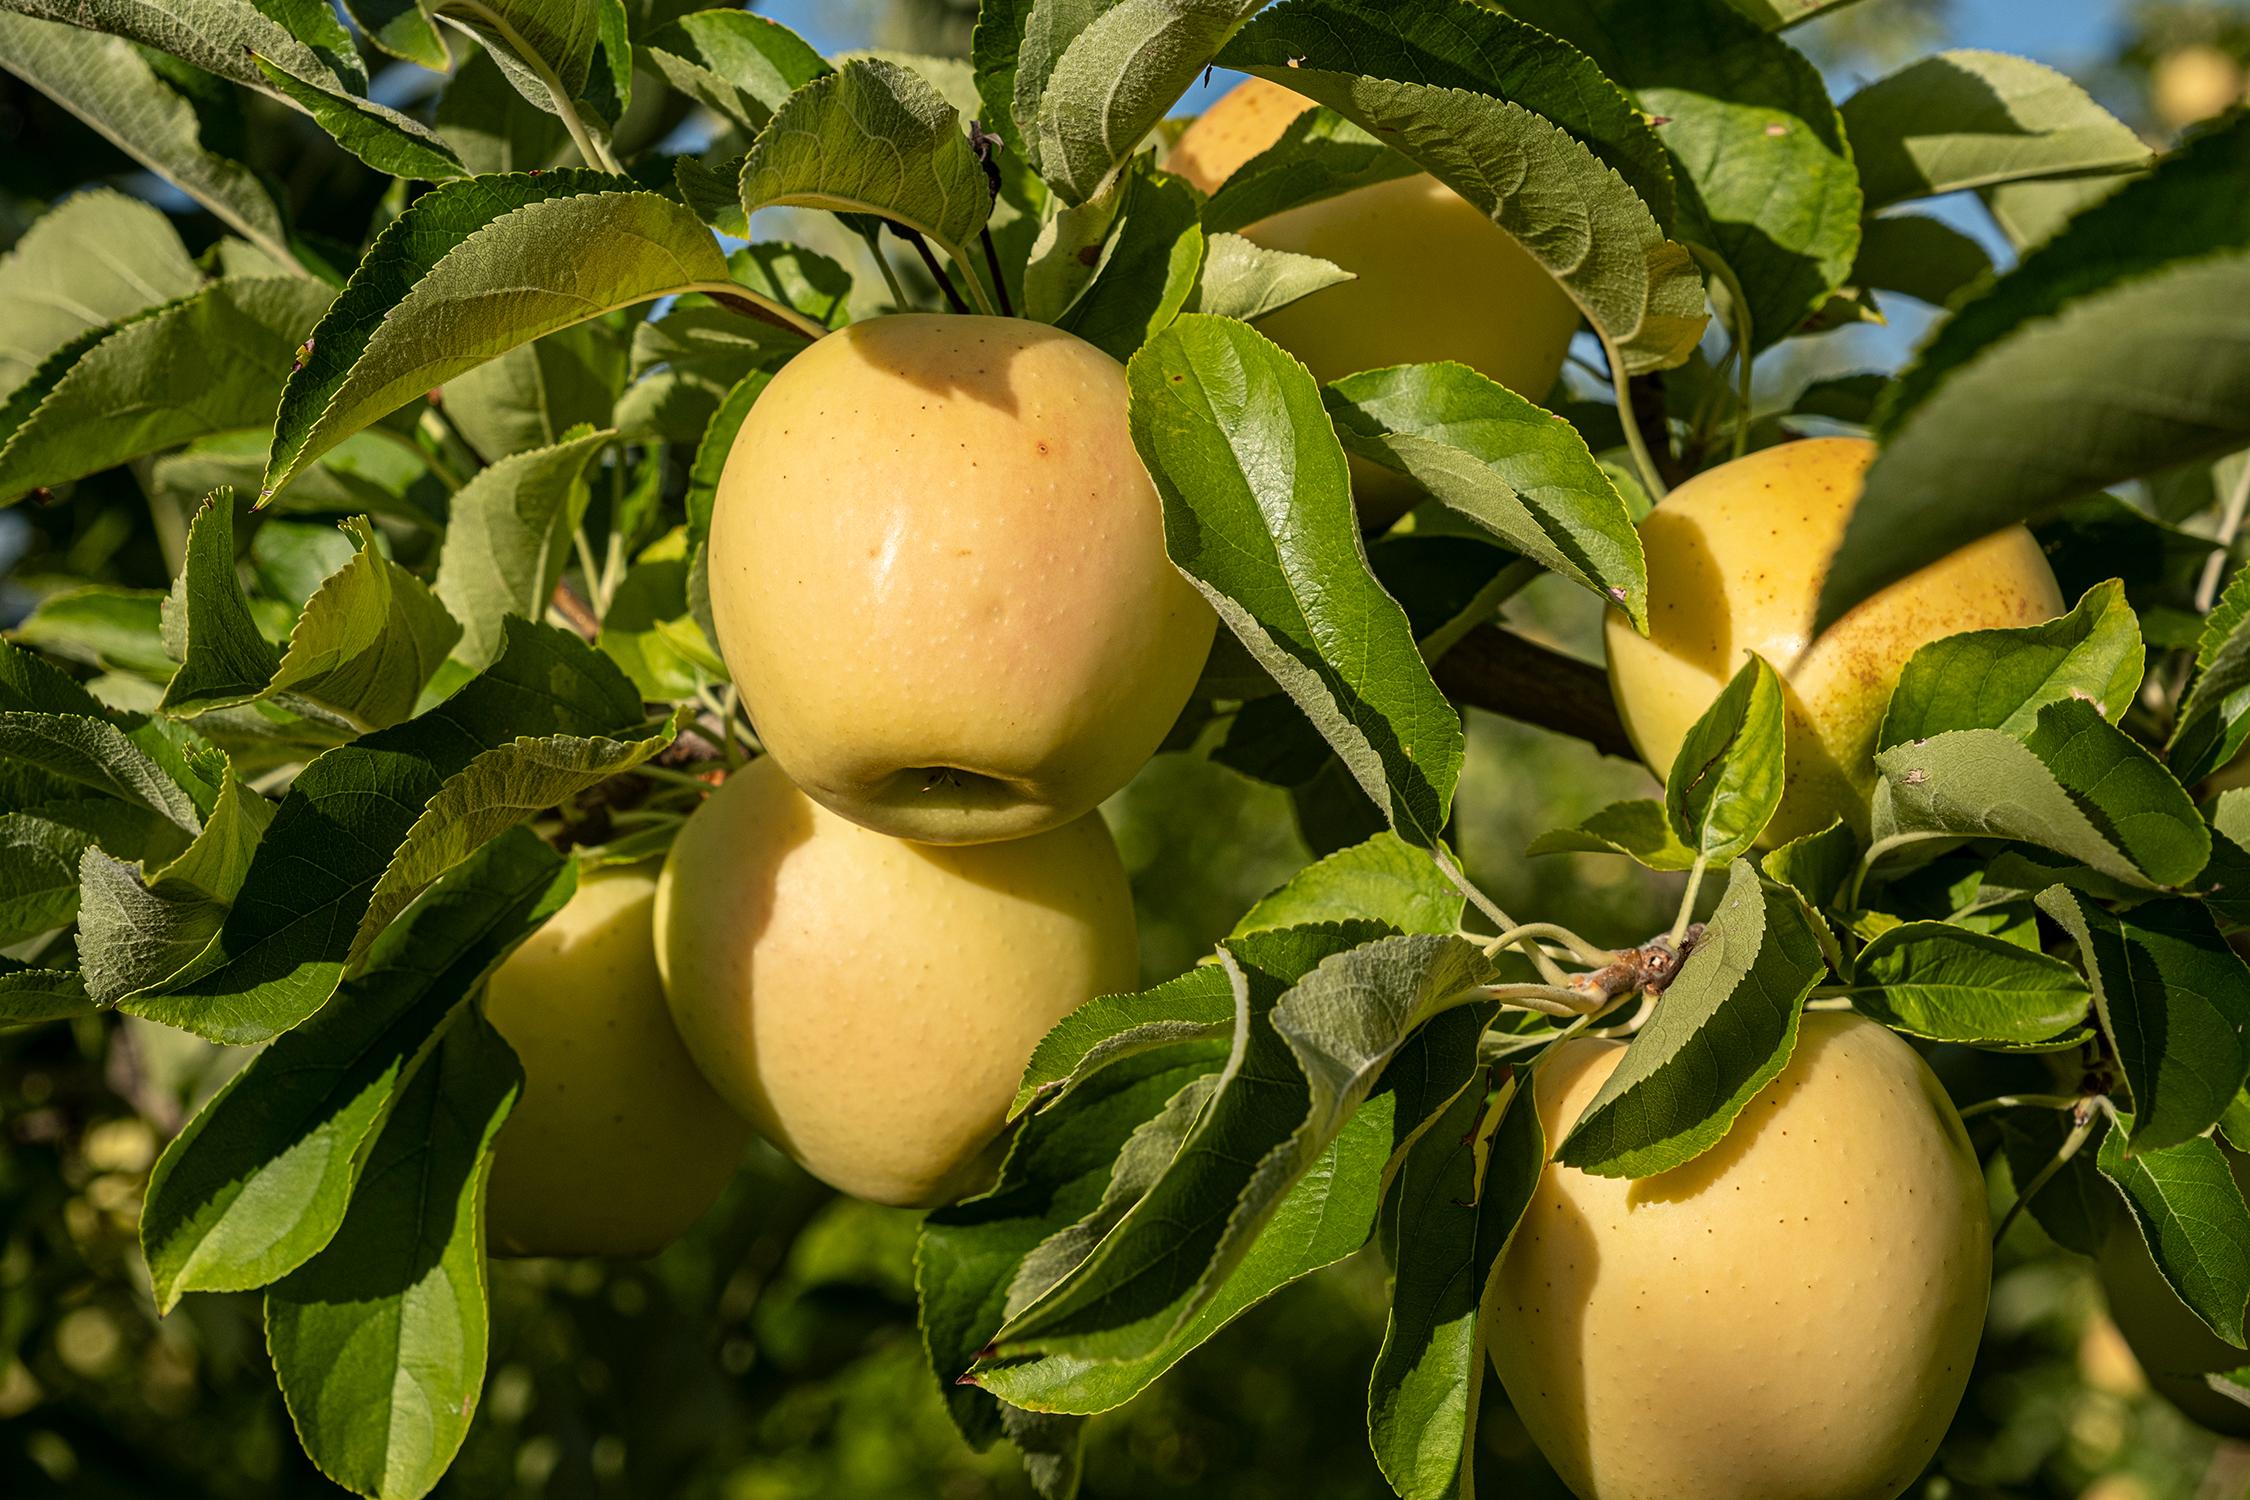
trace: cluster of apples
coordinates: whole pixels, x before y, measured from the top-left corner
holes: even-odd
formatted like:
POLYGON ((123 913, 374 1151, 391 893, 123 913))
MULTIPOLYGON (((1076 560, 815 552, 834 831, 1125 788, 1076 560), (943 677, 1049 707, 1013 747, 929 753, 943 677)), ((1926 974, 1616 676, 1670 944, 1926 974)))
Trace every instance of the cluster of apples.
POLYGON ((1097 807, 1152 755, 1194 688, 1215 631, 1215 613, 1165 557, 1160 500, 1130 441, 1123 367, 1073 334, 1026 320, 901 314, 864 321, 822 339, 779 372, 742 425, 717 493, 708 549, 712 620, 766 753, 727 779, 685 822, 661 871, 599 873, 492 978, 487 1011, 525 1061, 526 1095, 499 1142, 490 1193, 491 1241, 511 1253, 648 1253, 709 1208, 754 1131, 839 1190, 886 1205, 929 1206, 976 1187, 1028 1056, 1053 1023, 1094 995, 1135 989, 1138 941, 1126 872, 1097 807))
MULTIPOLYGON (((930 1205, 979 1183, 1024 1062, 1049 1026, 1089 996, 1133 987, 1136 941, 1126 874, 1096 807, 1152 754, 1192 690, 1215 629, 1212 611, 1165 560, 1159 502, 1129 439, 1122 368, 1071 334, 1019 320, 903 314, 856 324, 819 342, 778 374, 745 421, 721 484, 709 543, 712 616, 766 752, 690 817, 661 873, 599 872, 490 982, 488 1012, 525 1060, 527 1095, 501 1139, 491 1186, 492 1241, 509 1253, 649 1253, 706 1210, 733 1171, 751 1127, 832 1185, 880 1203, 930 1205)), ((1634 1181, 1549 1163, 1495 1283, 1487 1347, 1515 1408, 1568 1485, 1587 1500, 1723 1495, 1748 1500, 1897 1496, 1926 1465, 1962 1395, 1981 1331, 1991 1268, 1984 1180, 1960 1119, 1922 1057, 1886 1028, 1844 1013, 1808 1013, 1790 1061, 1719 1145, 1675 1171, 1634 1181)), ((1658 776, 1749 650, 1785 678, 1788 790, 1767 845, 1843 820, 1865 832, 1876 730, 1907 657, 1939 636, 2051 619, 2063 604, 2039 546, 2019 527, 1984 540, 1881 592, 1816 640, 1809 629, 1825 561, 1840 541, 1873 447, 1855 438, 1789 442, 1709 471, 1675 490, 1642 525, 1653 611, 1647 637, 1613 613, 1606 633, 1611 683, 1632 742, 1658 776)), ((1252 225, 1258 242, 1334 260, 1358 278, 1268 318, 1263 328, 1323 378, 1395 362, 1456 358, 1537 399, 1556 379, 1578 313, 1515 242, 1431 178, 1416 175, 1365 188, 1252 225)), ((1167 166, 1208 192, 1279 137, 1310 101, 1255 80, 1224 98, 1178 140, 1167 166)), ((1551 1149, 1624 1056, 1622 1042, 1585 1037, 1541 1062, 1534 1099, 1551 1149)), ((1355 490, 1370 518, 1403 509, 1402 480, 1354 465, 1355 490)), ((2155 1273, 2121 1246, 2113 1279, 2135 1288, 2155 1273)), ((2160 1284, 2141 1301, 2180 1312, 2160 1284)))

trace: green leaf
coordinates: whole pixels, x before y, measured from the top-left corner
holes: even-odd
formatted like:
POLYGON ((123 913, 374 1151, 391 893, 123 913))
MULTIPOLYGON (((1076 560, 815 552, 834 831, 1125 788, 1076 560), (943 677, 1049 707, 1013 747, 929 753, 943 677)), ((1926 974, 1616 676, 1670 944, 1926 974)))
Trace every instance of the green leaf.
POLYGON ((2137 136, 2063 74, 2026 58, 1986 51, 1950 50, 1923 58, 1859 91, 1842 108, 1870 211, 1901 201, 2029 178, 2124 171, 2146 165, 2150 153, 2137 136))
POLYGON ((148 866, 145 877, 97 849, 87 849, 80 862, 81 900, 77 946, 89 996, 106 1006, 179 973, 203 951, 219 930, 275 811, 275 805, 243 784, 230 766, 217 800, 201 831, 187 849, 167 864, 148 866))
POLYGON ((1882 446, 1822 590, 1817 628, 1824 628, 1859 600, 1978 537, 2125 478, 2241 448, 2250 437, 2250 344, 2237 319, 2250 319, 2250 198, 2236 190, 2250 171, 2250 118, 2236 116, 2077 217, 2007 274, 1962 302, 1887 392, 1876 420, 1882 446))
POLYGON ((1781 30, 1798 24, 1828 10, 1840 8, 1853 0, 1728 0, 1736 9, 1769 30, 1781 30))
POLYGON ((2195 653, 2196 677, 2178 709, 2166 754, 2170 765, 2183 782, 2193 782, 2231 763, 2250 736, 2250 570, 2238 570, 2203 625, 2195 653))
POLYGON ((0 503, 209 434, 267 424, 301 343, 332 296, 331 288, 307 277, 216 281, 188 297, 77 340, 48 360, 10 398, 0 422, 9 431, 0 452, 0 503))
MULTIPOLYGON (((358 514, 393 520, 426 533, 442 529, 448 492, 420 449, 380 426, 354 435, 328 452, 268 507, 272 513, 301 512, 325 517, 358 514)), ((182 449, 157 457, 148 467, 148 483, 155 494, 168 498, 186 515, 215 488, 230 487, 240 495, 255 495, 261 484, 271 431, 246 429, 197 439, 182 449)), ((341 536, 324 524, 320 529, 332 538, 341 536)))
POLYGON ((876 59, 860 59, 795 91, 759 135, 743 164, 739 187, 746 216, 766 207, 790 206, 875 215, 923 235, 948 254, 959 276, 983 293, 967 248, 991 214, 991 192, 956 112, 928 83, 902 66, 876 59))
POLYGON ((197 516, 191 532, 190 571, 184 571, 173 617, 182 623, 185 658, 164 699, 166 711, 192 713, 270 698, 336 719, 361 732, 388 727, 412 715, 419 695, 462 632, 460 626, 420 579, 380 554, 371 525, 359 517, 342 524, 357 549, 351 560, 324 581, 298 617, 285 650, 262 684, 255 674, 273 661, 271 648, 255 632, 232 565, 232 493, 224 492, 197 516))
MULTIPOLYGON (((1233 1271, 1170 1338, 1141 1358, 1116 1363, 1067 1353, 979 1366, 977 1381, 1005 1399, 1038 1410, 1087 1413, 1108 1409, 1128 1400, 1248 1308, 1281 1287, 1358 1249, 1374 1226, 1388 1166, 1440 1102, 1462 1089, 1475 1069, 1475 1039, 1494 1012, 1489 1005, 1464 1008, 1441 1018, 1408 1041, 1378 1088, 1283 1198, 1233 1271)), ((1018 1311, 1048 1289, 1054 1274, 1073 1262, 1091 1233, 1140 1204, 1142 1188, 1122 1162, 1102 1210, 1046 1242, 1027 1260, 1011 1288, 1009 1308, 1018 1311)), ((1140 1159, 1160 1168, 1169 1150, 1160 1131, 1140 1159)), ((1186 1101, 1175 1100, 1175 1113, 1184 1123, 1186 1101)))
POLYGON ((1686 870, 1692 868, 1697 856, 1676 836, 1664 804, 1654 799, 1638 799, 1608 804, 1577 826, 1545 832, 1532 841, 1525 852, 1534 857, 1560 853, 1620 853, 1653 870, 1686 870))
POLYGON ((2015 839, 2055 850, 2114 880, 2141 887, 2180 885, 2193 878, 2209 858, 2210 833, 2187 794, 2152 756, 2082 699, 2063 699, 2044 706, 2027 741, 1986 729, 1952 731, 1895 746, 1875 756, 1884 780, 1875 800, 1876 841, 1901 832, 2015 839))
POLYGON ((475 1009, 463 1009, 450 1021, 375 1136, 350 1207, 325 1249, 267 1293, 266 1336, 284 1398, 306 1453, 331 1479, 361 1494, 416 1500, 436 1485, 465 1435, 483 1383, 488 1346, 483 1195, 491 1145, 521 1091, 522 1072, 508 1046, 475 1009))
POLYGON ((1766 877, 1797 891, 1816 912, 1835 903, 1860 860, 1859 843, 1850 826, 1835 818, 1824 828, 1795 838, 1765 853, 1759 861, 1766 877))
POLYGON ((1686 249, 1664 237, 1672 209, 1669 171, 1644 120, 1576 49, 1495 13, 1449 0, 1381 8, 1357 0, 1287 0, 1243 29, 1219 61, 1314 97, 1389 143, 1486 214, 1552 273, 1633 373, 1668 367, 1686 360, 1707 322, 1703 286, 1686 249), (1541 185, 1536 193, 1515 190, 1528 181, 1541 185))
POLYGON ((154 839, 180 849, 203 827, 196 799, 149 753, 154 747, 146 735, 131 735, 106 720, 81 715, 23 711, 0 712, 0 764, 10 768, 11 781, 0 781, 0 786, 24 787, 29 777, 52 783, 51 796, 93 796, 123 804, 153 829, 154 839))
POLYGON ((87 832, 24 811, 0 812, 0 944, 13 944, 70 925, 80 907, 78 868, 81 854, 93 844, 87 832))
POLYGON ((1259 662, 1301 707, 1398 832, 1416 843, 1433 843, 1444 825, 1463 750, 1458 716, 1428 676, 1405 613, 1368 575, 1342 456, 1311 377, 1300 364, 1245 325, 1191 313, 1152 339, 1130 362, 1131 420, 1136 446, 1163 496, 1168 552, 1259 662))
POLYGON ((1993 264, 1986 250, 1975 240, 1928 214, 1902 213, 1868 220, 1863 226, 1860 244, 1848 282, 1857 288, 1899 292, 1940 308, 1950 305, 1961 292, 1993 275, 1993 264))
POLYGON ((489 54, 480 48, 461 61, 440 97, 435 117, 438 130, 473 174, 492 175, 540 170, 577 159, 566 128, 556 115, 522 107, 523 101, 489 54))
POLYGON ((15 390, 51 354, 81 336, 194 293, 203 280, 166 216, 153 206, 102 186, 77 192, 34 220, 0 265, 0 397, 15 390))
POLYGON ((361 98, 306 82, 262 55, 252 53, 251 59, 270 89, 303 110, 346 151, 376 171, 403 178, 435 182, 465 175, 468 171, 451 149, 417 120, 361 98))
POLYGON ((295 265, 282 212, 251 167, 207 148, 194 104, 162 77, 131 41, 0 9, 0 65, 55 101, 112 143, 207 208, 222 223, 284 264, 295 265))
POLYGON ((961 1204, 935 1210, 926 1218, 915 1263, 925 1349, 965 1436, 982 1445, 998 1435, 991 1397, 958 1382, 1005 1319, 1009 1289, 1024 1259, 1055 1234, 1085 1219, 1101 1206, 1130 1140, 1189 1088, 1200 1098, 1204 1079, 1225 1060, 1224 1040, 1215 1047, 1202 1045, 1145 1052, 1094 1072, 1079 1089, 1023 1122, 994 1188, 961 1204))
POLYGON ((407 907, 424 888, 494 838, 546 808, 565 801, 595 784, 642 764, 671 744, 675 729, 667 724, 659 733, 631 739, 569 735, 521 736, 486 750, 446 781, 408 832, 372 892, 349 957, 355 967, 388 922, 407 907))
MULTIPOLYGON (((311 350, 282 393, 264 489, 277 492, 321 453, 410 400, 520 344, 623 306, 678 292, 731 286, 724 261, 708 230, 679 204, 595 172, 558 171, 540 174, 458 180, 425 192, 382 232, 314 332, 311 350)), ((749 308, 753 292, 728 292, 749 308)))
POLYGON ((760 131, 796 89, 831 71, 825 60, 793 31, 775 21, 740 10, 698 10, 678 17, 646 37, 641 52, 676 90, 752 133, 760 131))
MULTIPOLYGON (((516 347, 449 380, 441 392, 444 415, 487 463, 557 443, 574 426, 607 427, 627 374, 625 336, 606 320, 576 325, 516 347)), ((299 489, 315 477, 309 473, 297 482, 299 489)))
POLYGON ((204 71, 259 89, 267 86, 248 54, 260 53, 290 70, 296 77, 328 90, 364 90, 369 81, 348 32, 323 5, 272 0, 262 6, 250 0, 170 0, 159 6, 128 0, 8 0, 0 9, 126 38, 170 55, 204 71))
POLYGON ((1237 1014, 1235 993, 1225 969, 1216 963, 1204 963, 1138 994, 1095 997, 1065 1016, 1041 1040, 1028 1063, 1009 1115, 1012 1120, 1036 1103, 1059 1097, 1123 1058, 1185 1042, 1224 1042, 1234 1034, 1237 1014))
POLYGON ((1804 999, 1827 970, 1811 919, 1793 892, 1763 880, 1746 860, 1730 869, 1728 886, 1700 939, 1617 1066, 1557 1150, 1555 1160, 1597 1176, 1640 1177, 1664 1172, 1696 1157, 1722 1139, 1738 1114, 1785 1066, 1795 1046, 1804 999))
POLYGON ((1238 166, 1212 193, 1204 209, 1203 223, 1210 234, 1241 230, 1280 212, 1415 173, 1416 165, 1352 121, 1325 106, 1316 106, 1293 119, 1272 146, 1238 166))
POLYGON ((2230 1107, 2250 1076, 2250 972, 2234 953, 2201 903, 2185 900, 2151 900, 2120 914, 2108 912, 2061 886, 2042 892, 2037 901, 2075 940, 2092 985, 2097 1015, 2131 1092, 2135 1118, 2123 1148, 2136 1155, 2177 1145, 2208 1131, 2230 1107))
POLYGON ((2250 1297, 2250 1214, 2221 1149, 2209 1139, 2192 1139, 2170 1147, 2127 1154, 2125 1144, 2133 1129, 2133 1117, 2122 1113, 2102 1142, 2096 1163, 2121 1191, 2154 1262, 2184 1303, 2218 1336, 2239 1347, 2245 1345, 2244 1308, 2250 1297))
POLYGON ((1707 866, 1725 865, 1750 849, 1780 806, 1784 777, 1784 708, 1779 678, 1763 658, 1754 653, 1686 734, 1667 778, 1664 807, 1673 834, 1707 866))
POLYGON ((2069 613, 2055 620, 2023 628, 1968 631, 1919 647, 1903 669, 1876 742, 1878 750, 1957 729, 1992 729, 2027 738, 2047 704, 2075 698, 2086 700, 2104 717, 2115 724, 2132 704, 2142 678, 2145 653, 2139 625, 2120 583, 2112 580, 2090 588, 2069 613))
POLYGON ((78 975, 68 971, 24 967, 0 958, 0 1028, 37 1024, 95 1014, 94 1008, 86 996, 78 975))
POLYGON ((1509 0, 1509 12, 1582 48, 1607 75, 1631 91, 1643 111, 1662 122, 1656 129, 1674 164, 1680 202, 1678 233, 1717 252, 1745 290, 1753 350, 1765 348, 1792 334, 1848 278, 1860 245, 1861 194, 1843 124, 1814 65, 1790 45, 1719 0, 1509 0))
POLYGON ((1323 398, 1346 450, 1360 458, 1412 477, 1448 508, 1468 518, 1511 549, 1595 593, 1645 628, 1648 584, 1640 540, 1621 496, 1570 423, 1462 364, 1402 365, 1351 375, 1326 387, 1323 398))
POLYGON ((1025 315, 1072 331, 1122 362, 1178 315, 1196 289, 1205 249, 1196 193, 1184 180, 1155 171, 1151 156, 1137 156, 1105 192, 1084 204, 1063 209, 1043 227, 1024 275, 1025 315))
POLYGON ((1295 873, 1286 883, 1260 900, 1234 925, 1233 934, 1362 919, 1378 921, 1401 933, 1444 935, 1458 931, 1465 903, 1463 892, 1444 876, 1431 853, 1388 833, 1380 833, 1366 841, 1335 852, 1295 873))
MULTIPOLYGON (((2105 1181, 2094 1162, 2095 1152, 2080 1150, 2025 1203, 2028 1211, 2043 1230, 2065 1248, 2090 1257, 2099 1254, 2114 1214, 2120 1212, 2115 1189, 2105 1181)), ((1995 1119, 2012 1179, 2019 1189, 2054 1161, 2075 1126, 2073 1110, 2009 1110, 1995 1119)))
POLYGON ((1493 1277, 1546 1166, 1546 1144, 1525 1074, 1518 1078, 1489 1139, 1480 1137, 1487 1111, 1482 1088, 1467 1088, 1419 1135, 1400 1167, 1392 1187, 1388 1223, 1393 1279, 1390 1320, 1370 1381, 1368 1426, 1374 1454, 1394 1492, 1406 1500, 1443 1500, 1466 1491, 1482 1382, 1487 1368, 1481 1314, 1493 1277))
POLYGON ((253 1058, 191 1121, 160 1157, 150 1178, 140 1235, 159 1309, 169 1310, 186 1292, 242 1290, 270 1284, 311 1260, 336 1234, 374 1138, 438 1028, 509 951, 565 902, 576 884, 572 867, 526 830, 498 839, 431 888, 376 940, 366 970, 346 983, 333 1004, 253 1058))
POLYGON ((131 672, 159 682, 170 679, 176 665, 163 651, 160 622, 165 595, 160 591, 89 585, 46 596, 11 634, 14 640, 62 659, 105 670, 131 672))
POLYGON ((1353 274, 1317 257, 1268 248, 1237 234, 1206 234, 1203 262, 1186 309, 1252 322, 1319 291, 1354 279, 1353 274))
MULTIPOLYGON (((379 882, 389 917, 413 897, 394 861, 410 861, 424 882, 443 873, 445 856, 479 833, 487 838, 564 792, 597 781, 614 753, 608 736, 634 732, 644 723, 637 696, 613 663, 567 631, 511 619, 507 646, 495 662, 450 697, 415 718, 320 755, 298 775, 260 847, 233 909, 206 957, 163 987, 125 1003, 131 1012, 232 1044, 260 1041, 288 1029, 320 1009, 381 923, 372 913, 379 882), (546 800, 510 806, 512 760, 522 758, 520 796, 546 800), (441 796, 462 824, 440 824, 425 815, 441 796)), ((669 735, 630 742, 634 753, 655 753, 669 735)))
POLYGON ((481 471, 453 497, 446 537, 439 555, 434 593, 463 628, 459 655, 469 666, 481 668, 499 654, 506 616, 540 619, 568 560, 574 535, 590 500, 585 468, 617 435, 611 431, 589 431, 580 426, 553 446, 514 454, 481 471))
POLYGON ((1276 995, 1296 962, 1285 962, 1279 976, 1257 967, 1260 949, 1286 945, 1299 962, 1318 928, 1232 938, 1221 948, 1238 996, 1237 1052, 1160 1177, 1072 1272, 1012 1316, 994 1340, 994 1357, 1046 1352, 1097 1360, 1134 1360, 1158 1353, 1209 1302, 1249 1253, 1282 1201, 1338 1138, 1394 1055, 1414 1032, 1492 977, 1492 966, 1477 946, 1454 936, 1397 935, 1331 954, 1276 995))
POLYGON ((1034 0, 1030 5, 1006 7, 999 22, 979 20, 979 84, 992 114, 1010 116, 1022 155, 1065 205, 1086 204, 1106 190, 1114 170, 1134 151, 1241 24, 1264 0, 1034 0), (1012 97, 998 100, 988 80, 990 54, 1012 40, 1012 97))
POLYGON ((1912 921, 1884 930, 1860 952, 1852 995, 1856 1008, 1893 1029, 1930 1040, 1960 1043, 2030 1045, 2046 1042, 2084 1019, 2091 996, 2085 979, 2069 964, 2006 940, 1935 921, 1912 921))

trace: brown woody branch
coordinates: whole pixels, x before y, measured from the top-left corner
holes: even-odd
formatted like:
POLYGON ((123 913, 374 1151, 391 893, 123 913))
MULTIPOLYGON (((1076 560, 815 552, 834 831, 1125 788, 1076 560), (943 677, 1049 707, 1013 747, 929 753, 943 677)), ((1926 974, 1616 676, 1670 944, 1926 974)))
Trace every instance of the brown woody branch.
POLYGON ((1535 643, 1491 624, 1473 628, 1432 667, 1439 687, 1455 700, 1588 742, 1604 754, 1629 757, 1635 754, 1614 706, 1605 672, 1597 665, 1535 643))

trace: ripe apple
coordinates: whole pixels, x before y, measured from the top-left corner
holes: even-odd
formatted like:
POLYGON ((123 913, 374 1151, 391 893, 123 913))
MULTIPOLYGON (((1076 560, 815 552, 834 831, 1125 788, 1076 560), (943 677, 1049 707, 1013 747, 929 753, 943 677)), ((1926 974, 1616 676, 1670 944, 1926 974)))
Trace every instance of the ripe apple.
POLYGON ((952 315, 874 318, 825 337, 782 368, 745 419, 718 486, 709 544, 710 599, 721 651, 768 751, 811 797, 844 817, 895 837, 945 844, 1017 838, 1070 824, 1124 784, 1158 747, 1194 688, 1216 628, 1214 611, 1166 559, 1160 501, 1129 436, 1125 374, 1112 358, 1067 332, 1029 321, 952 315))
POLYGON ((2191 43, 2163 53, 2151 68, 2150 87, 2152 108, 2159 122, 2174 131, 2219 115, 2246 97, 2246 74, 2241 64, 2230 54, 2207 43, 2191 43))
MULTIPOLYGON (((2210 1387, 2204 1376, 2250 1367, 2250 1353, 2224 1342, 2179 1300, 2153 1262, 2139 1228, 2120 1204, 2096 1261, 2111 1315, 2153 1388, 2190 1419, 2211 1431, 2237 1439, 2250 1439, 2250 1407, 2210 1387)), ((2250 1195, 2250 1159, 2223 1146, 2239 1189, 2250 1195)))
POLYGON ((657 897, 660 969, 680 1035, 710 1083, 772 1143, 839 1190, 879 1203, 924 1207, 971 1189, 1035 1046, 1058 1019, 1097 994, 1132 990, 1137 976, 1136 930, 1125 870, 1098 812, 1027 839, 969 846, 933 846, 888 838, 832 813, 797 790, 770 756, 733 775, 688 821, 666 862, 657 897))
POLYGON ((497 1140, 488 1191, 489 1238, 496 1252, 518 1255, 648 1255, 671 1243, 712 1205, 737 1168, 751 1132, 703 1080, 674 1029, 659 980, 652 923, 657 884, 653 870, 635 867, 587 873, 569 902, 495 970, 485 989, 486 1015, 518 1055, 526 1075, 522 1095, 497 1140))
MULTIPOLYGON (((1323 383, 1357 371, 1405 363, 1452 360, 1464 363, 1533 401, 1543 401, 1554 384, 1581 316, 1576 305, 1538 262, 1484 214, 1428 174, 1416 174, 1365 187, 1273 215, 1241 231, 1257 245, 1329 260, 1357 278, 1321 291, 1260 319, 1259 329, 1298 357, 1323 383)), ((1253 77, 1229 91, 1183 132, 1166 159, 1166 168, 1209 194, 1252 158, 1268 149, 1315 102, 1276 83, 1253 77)), ((1362 506, 1391 515, 1417 492, 1405 476, 1354 460, 1351 477, 1362 506)))
POLYGON ((1762 841, 1770 846, 1818 829, 1837 816, 1864 835, 1877 774, 1872 761, 1877 731, 1904 665, 1916 649, 1939 638, 1973 629, 2025 626, 2051 619, 2064 607, 2052 570, 2028 531, 2009 527, 1941 559, 1863 602, 1814 641, 1810 629, 1827 560, 1840 543, 1875 448, 1864 438, 1819 438, 1786 443, 1706 471, 1675 489, 1640 525, 1649 576, 1650 634, 1642 638, 1620 612, 1611 612, 1604 630, 1611 687, 1628 735, 1647 766, 1665 776, 1686 735, 1752 651, 1762 655, 1784 678, 1787 791, 1762 841))
MULTIPOLYGON (((1500 1268, 1487 1347, 1515 1409, 1567 1486, 1585 1500, 1892 1500, 1924 1469, 1962 1397, 1981 1331, 1990 1282, 1989 1228, 1982 1174, 1958 1115, 1918 1053, 1878 1023, 1840 1012, 1807 1013, 1792 1058, 1711 1150, 1672 1171, 1636 1180, 1595 1176, 1549 1162, 1500 1268)), ((1591 1038, 1568 1042, 1538 1070, 1534 1099, 1552 1150, 1624 1056, 1622 1044, 1591 1038)))

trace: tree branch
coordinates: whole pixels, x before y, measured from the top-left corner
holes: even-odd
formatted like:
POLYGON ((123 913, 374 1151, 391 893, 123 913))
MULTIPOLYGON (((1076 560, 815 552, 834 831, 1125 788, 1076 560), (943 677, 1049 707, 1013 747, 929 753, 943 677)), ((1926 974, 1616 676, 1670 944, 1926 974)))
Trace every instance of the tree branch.
POLYGON ((1635 753, 1615 709, 1605 673, 1600 666, 1540 645, 1490 624, 1474 628, 1432 666, 1440 689, 1462 703, 1587 741, 1602 753, 1630 758, 1635 753))

